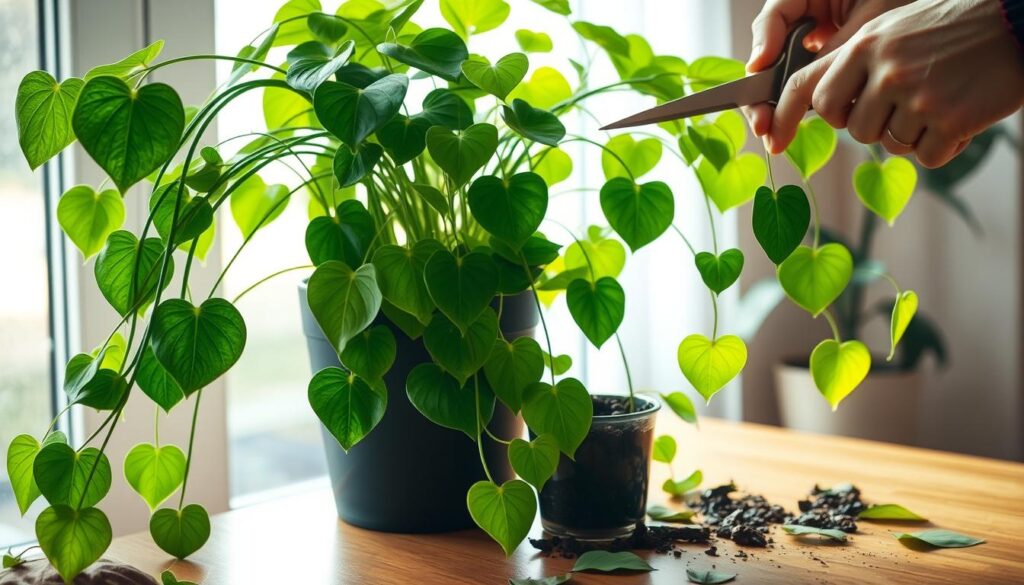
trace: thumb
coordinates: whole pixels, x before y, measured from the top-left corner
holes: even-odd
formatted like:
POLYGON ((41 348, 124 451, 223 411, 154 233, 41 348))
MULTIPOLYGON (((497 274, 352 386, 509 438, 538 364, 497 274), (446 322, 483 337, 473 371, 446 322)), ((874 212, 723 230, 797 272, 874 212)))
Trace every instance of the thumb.
POLYGON ((800 122, 812 104, 813 93, 821 79, 835 60, 836 53, 834 52, 823 56, 793 74, 786 83, 775 110, 767 140, 768 149, 774 154, 782 153, 793 140, 800 122))
POLYGON ((752 51, 746 67, 749 72, 761 71, 771 65, 778 57, 782 50, 789 27, 796 21, 808 13, 808 0, 769 0, 755 19, 751 25, 752 35, 752 51))

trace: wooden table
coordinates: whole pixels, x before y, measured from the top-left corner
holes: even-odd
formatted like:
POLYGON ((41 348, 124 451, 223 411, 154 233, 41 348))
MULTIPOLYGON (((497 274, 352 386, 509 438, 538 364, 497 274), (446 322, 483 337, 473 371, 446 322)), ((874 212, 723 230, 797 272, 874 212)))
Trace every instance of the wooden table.
MULTIPOLYGON (((791 510, 816 482, 824 486, 853 481, 871 503, 899 503, 932 520, 928 524, 859 523, 860 529, 845 545, 789 536, 774 528, 774 549, 747 549, 748 559, 734 557, 738 549, 731 541, 718 540, 719 558, 707 556, 703 545, 682 545, 682 557, 653 553, 644 554, 658 571, 647 574, 611 575, 579 574, 570 582, 584 584, 686 584, 685 567, 717 569, 738 574, 736 584, 974 584, 1024 584, 1024 465, 999 461, 843 438, 813 436, 757 425, 703 420, 699 431, 662 415, 659 431, 675 435, 681 448, 676 461, 677 475, 702 468, 706 487, 734 480, 742 489, 761 494, 791 510), (971 548, 918 552, 906 548, 888 534, 890 530, 918 530, 929 527, 947 528, 986 539, 987 543, 971 548)), ((235 511, 214 518, 212 539, 190 561, 171 564, 145 533, 115 539, 109 555, 156 574, 169 566, 178 577, 206 584, 399 585, 440 584, 506 585, 508 577, 556 575, 570 570, 573 560, 540 556, 526 542, 507 560, 496 545, 476 530, 437 535, 401 535, 371 532, 343 524, 336 519, 330 493, 320 491, 235 511)), ((654 463, 654 487, 668 475, 665 465, 654 463)), ((655 487, 650 503, 668 503, 655 487)))

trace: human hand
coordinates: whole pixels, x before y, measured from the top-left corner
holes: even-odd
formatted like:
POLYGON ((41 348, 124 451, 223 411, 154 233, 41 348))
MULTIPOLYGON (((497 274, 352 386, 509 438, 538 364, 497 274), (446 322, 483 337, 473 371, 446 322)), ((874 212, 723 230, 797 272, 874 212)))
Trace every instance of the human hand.
MULTIPOLYGON (((805 17, 812 17, 817 24, 816 29, 804 39, 806 44, 819 49, 819 55, 826 55, 853 36, 864 24, 886 11, 905 4, 911 0, 768 0, 752 24, 753 41, 751 54, 747 66, 748 72, 756 72, 771 66, 781 53, 787 34, 795 22, 805 17)), ((767 135, 772 125, 774 107, 768 104, 757 104, 742 109, 754 132, 758 137, 767 135)))
POLYGON ((1024 66, 1018 48, 1004 25, 998 0, 920 0, 884 13, 860 28, 844 45, 795 74, 786 85, 772 119, 767 142, 772 153, 781 153, 794 137, 797 126, 810 105, 831 126, 847 129, 853 138, 863 143, 879 142, 892 154, 914 153, 922 165, 932 168, 945 164, 966 147, 972 137, 1017 110, 1024 104, 1024 66))

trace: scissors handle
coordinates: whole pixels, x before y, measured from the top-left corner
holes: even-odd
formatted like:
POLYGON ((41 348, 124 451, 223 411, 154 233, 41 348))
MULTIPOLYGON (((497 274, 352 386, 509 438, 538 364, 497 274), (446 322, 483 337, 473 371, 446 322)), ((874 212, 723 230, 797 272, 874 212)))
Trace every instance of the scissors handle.
POLYGON ((805 37, 816 28, 816 22, 810 18, 804 18, 797 22, 786 38, 786 44, 778 60, 774 66, 775 74, 773 93, 774 98, 769 101, 772 105, 776 105, 789 78, 797 71, 810 64, 815 58, 817 53, 807 49, 803 42, 805 37))

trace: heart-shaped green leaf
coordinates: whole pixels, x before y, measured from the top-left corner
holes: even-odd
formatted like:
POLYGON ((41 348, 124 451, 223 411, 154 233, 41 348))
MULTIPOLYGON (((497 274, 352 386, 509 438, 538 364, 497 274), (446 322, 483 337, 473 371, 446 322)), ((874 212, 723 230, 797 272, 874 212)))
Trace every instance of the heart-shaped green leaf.
POLYGON ((698 392, 708 401, 731 380, 739 374, 745 365, 747 357, 746 346, 740 338, 734 335, 723 336, 713 341, 700 334, 692 334, 685 338, 678 347, 677 357, 681 371, 698 392))
POLYGON ((807 197, 800 187, 793 185, 785 185, 776 192, 765 186, 759 187, 756 192, 753 208, 752 222, 754 234, 765 253, 776 264, 780 264, 797 248, 807 232, 810 221, 811 210, 807 197))
POLYGON ((428 259, 436 252, 444 248, 438 240, 426 239, 416 242, 411 248, 392 245, 381 246, 373 255, 373 264, 376 268, 378 285, 384 298, 400 309, 415 316, 423 324, 429 323, 435 306, 429 294, 424 277, 424 267, 428 259))
POLYGON ((543 110, 550 110, 553 106, 571 98, 572 90, 567 80, 558 70, 551 67, 540 67, 535 70, 528 81, 521 83, 506 97, 506 101, 517 99, 522 99, 534 107, 543 110))
POLYGON ((815 535, 822 536, 835 541, 845 542, 847 539, 846 533, 837 529, 830 529, 800 525, 787 524, 782 526, 784 532, 791 535, 815 535))
POLYGON ((36 520, 35 531, 39 545, 50 562, 66 583, 70 583, 82 571, 100 558, 112 542, 112 530, 109 520, 100 510, 92 507, 77 510, 65 505, 54 505, 45 509, 36 520))
POLYGON ((743 153, 725 163, 720 171, 706 158, 698 167, 697 175, 705 193, 722 212, 741 205, 753 198, 757 189, 766 181, 767 169, 764 159, 754 153, 743 153))
POLYGON ((343 82, 325 81, 314 92, 313 107, 321 125, 350 147, 358 146, 366 137, 379 129, 399 111, 406 95, 409 80, 405 75, 393 74, 376 81, 362 89, 343 82))
POLYGON ((800 123, 795 137, 785 151, 786 155, 805 180, 809 178, 826 165, 833 155, 837 145, 837 136, 835 130, 820 118, 815 117, 804 120, 800 123))
POLYGON ((183 483, 187 459, 181 449, 174 445, 157 446, 146 443, 135 445, 128 453, 124 462, 124 474, 128 483, 147 503, 151 510, 155 510, 175 492, 183 483))
POLYGON ((290 64, 286 76, 286 82, 292 87, 298 90, 312 93, 323 83, 328 80, 343 66, 347 63, 352 56, 355 45, 354 41, 350 40, 344 43, 331 55, 314 55, 297 59, 290 64))
POLYGON ((528 53, 546 53, 553 51, 553 43, 549 35, 543 32, 537 32, 524 29, 518 29, 515 33, 516 40, 522 50, 528 53))
POLYGON ((383 418, 387 404, 387 392, 383 384, 372 384, 354 374, 349 374, 336 367, 328 367, 316 373, 310 382, 308 388, 308 400, 313 410, 324 426, 336 439, 346 452, 366 436, 383 418))
POLYGON ((316 38, 322 42, 329 44, 335 43, 345 36, 348 30, 348 27, 342 18, 338 16, 315 11, 307 16, 307 26, 316 38))
POLYGON ((286 185, 280 184, 267 185, 260 176, 254 174, 235 188, 230 195, 230 208, 233 219, 241 231, 244 238, 248 238, 259 229, 265 227, 283 212, 290 198, 290 190, 286 185))
POLYGON ((412 160, 421 154, 426 146, 426 134, 432 123, 425 118, 419 117, 410 118, 402 115, 396 115, 376 132, 380 145, 386 149, 389 155, 396 164, 401 165, 412 160))
MULTIPOLYGON (((542 359, 543 357, 545 367, 549 368, 557 376, 564 374, 572 367, 572 358, 566 354, 558 355, 553 357, 546 352, 542 352, 542 359)), ((524 399, 526 392, 524 388, 524 399)))
POLYGON ((722 252, 718 257, 709 252, 699 252, 694 258, 696 266, 706 286, 717 294, 720 294, 734 283, 741 274, 744 263, 744 257, 740 250, 734 248, 722 252))
POLYGON ((101 410, 113 410, 120 402, 127 388, 127 381, 117 370, 102 367, 105 356, 93 356, 86 354, 77 354, 66 364, 64 390, 70 404, 79 404, 101 410))
POLYGON ((719 585, 733 581, 738 575, 706 569, 695 569, 687 568, 686 571, 688 581, 699 585, 719 585))
POLYGON ((33 463, 42 446, 33 436, 25 434, 14 436, 8 448, 6 466, 8 477, 20 512, 23 517, 29 507, 41 494, 33 476, 33 463))
POLYGON ((471 126, 460 133, 454 133, 444 128, 435 126, 429 129, 426 136, 427 147, 431 156, 453 182, 452 188, 461 187, 481 168, 490 160, 496 150, 498 141, 496 128, 492 124, 480 123, 471 126))
MULTIPOLYGON (((291 89, 271 86, 264 88, 262 104, 264 120, 267 128, 272 130, 320 125, 307 96, 291 89)), ((285 77, 282 73, 276 73, 270 77, 276 80, 283 81, 285 77)), ((261 145, 266 145, 265 139, 260 138, 256 144, 261 145)))
POLYGON ((91 158, 101 166, 122 193, 170 159, 177 150, 184 127, 184 110, 181 100, 171 86, 161 83, 151 83, 134 90, 119 78, 101 75, 86 82, 79 95, 72 119, 75 135, 91 158))
POLYGON ((549 111, 531 106, 528 102, 522 99, 517 98, 512 100, 512 106, 502 105, 503 119, 510 128, 522 136, 530 140, 551 146, 556 146, 564 138, 566 131, 564 125, 559 121, 558 117, 549 111))
POLYGON ((777 268, 778 280, 786 294, 799 306, 816 316, 833 302, 843 291, 851 279, 853 267, 851 254, 841 243, 829 243, 816 249, 801 245, 784 261, 777 268))
POLYGON ((665 183, 658 181, 641 184, 619 177, 606 182, 600 192, 600 203, 605 216, 612 227, 626 242, 634 252, 653 241, 668 229, 675 217, 674 200, 671 190, 665 183))
POLYGON ((498 398, 514 412, 518 412, 522 406, 523 393, 526 387, 540 380, 543 375, 545 365, 542 351, 539 345, 533 338, 521 337, 511 342, 500 339, 496 341, 488 359, 484 365, 484 372, 491 387, 498 398))
POLYGON ((77 452, 64 442, 55 441, 44 445, 35 458, 33 465, 33 477, 40 492, 51 505, 66 505, 76 509, 94 507, 110 490, 112 476, 109 461, 97 448, 89 447, 77 452))
POLYGON ((679 523, 691 523, 693 516, 697 513, 693 510, 678 510, 658 505, 654 505, 647 508, 647 514, 651 519, 662 522, 679 523))
POLYGON ((342 262, 332 260, 319 265, 308 281, 307 292, 307 300, 314 317, 327 338, 339 354, 343 352, 348 341, 369 326, 380 309, 382 297, 376 281, 376 272, 373 264, 365 264, 354 271, 342 262))
POLYGON ((432 125, 438 125, 453 130, 464 130, 473 124, 473 112, 466 100, 453 91, 445 88, 439 88, 429 92, 422 102, 422 112, 414 117, 418 119, 424 119, 432 125))
POLYGON ((467 79, 477 87, 502 100, 523 80, 529 68, 529 62, 527 56, 521 53, 511 53, 501 58, 493 65, 484 57, 477 55, 472 56, 462 64, 462 70, 467 79))
POLYGON ((703 475, 701 470, 696 470, 682 480, 677 481, 670 478, 665 481, 662 486, 663 491, 675 497, 683 497, 689 492, 697 488, 703 482, 703 475))
POLYGON ((380 380, 391 367, 395 360, 396 354, 396 341, 394 335, 386 325, 378 325, 363 331, 350 339, 340 357, 343 364, 351 371, 368 380, 380 380))
POLYGON ((853 340, 842 343, 830 338, 818 344, 813 351, 810 358, 810 371, 818 389, 831 405, 833 412, 838 407, 839 403, 855 389, 867 375, 870 369, 871 357, 867 347, 861 342, 853 340))
POLYGON ((693 424, 697 424, 697 416, 695 408, 690 398, 681 392, 673 392, 669 394, 661 394, 662 401, 678 416, 687 423, 693 424))
POLYGON ((444 18, 461 37, 468 39, 470 35, 485 32, 497 28, 506 20, 510 12, 510 6, 503 0, 441 0, 440 7, 441 13, 444 18))
POLYGON ((150 199, 150 210, 153 216, 153 223, 159 235, 167 242, 170 238, 175 216, 175 208, 177 207, 177 220, 173 235, 174 245, 189 247, 184 244, 200 237, 213 225, 213 209, 207 197, 192 197, 187 189, 181 188, 181 203, 176 203, 179 192, 178 187, 179 183, 176 181, 157 188, 150 199))
POLYGON ((861 519, 874 520, 917 521, 915 522, 922 522, 927 521, 927 519, 898 504, 873 504, 859 513, 857 517, 861 519))
POLYGON ((126 81, 137 73, 147 67, 160 55, 165 44, 163 40, 158 40, 115 63, 95 67, 89 70, 84 77, 86 81, 98 76, 104 75, 117 77, 126 81))
POLYGON ((617 331, 623 320, 625 308, 625 295, 621 286, 614 278, 605 276, 594 282, 584 279, 577 279, 568 284, 566 300, 570 313, 577 324, 594 346, 599 348, 617 331))
POLYGON ((331 260, 344 262, 350 266, 358 266, 362 265, 376 233, 376 227, 373 219, 362 203, 356 200, 345 200, 338 206, 336 218, 322 216, 314 218, 307 227, 305 238, 306 249, 315 265, 320 265, 331 260))
POLYGON ((76 139, 72 127, 72 113, 84 83, 81 79, 71 78, 59 83, 46 71, 33 71, 24 77, 18 87, 15 108, 15 117, 17 122, 19 143, 29 165, 34 170, 61 151, 76 139))
POLYGON ((178 383, 155 357, 151 346, 147 345, 142 354, 136 373, 136 382, 140 389, 152 400, 168 413, 179 402, 185 398, 184 392, 178 383))
POLYGON ((537 504, 533 491, 527 483, 521 480, 514 479, 499 485, 489 481, 476 482, 467 493, 467 504, 471 515, 475 523, 499 543, 507 555, 511 555, 516 548, 526 537, 536 514, 537 504))
POLYGON ((173 573, 169 570, 166 570, 161 573, 161 585, 198 585, 194 582, 188 581, 181 581, 177 579, 173 573))
POLYGON ((552 434, 557 440, 561 451, 572 458, 589 431, 593 415, 593 404, 589 394, 581 382, 573 378, 564 378, 554 385, 539 382, 528 387, 525 392, 522 413, 529 428, 539 435, 544 434, 552 434))
POLYGON ((380 144, 368 143, 361 143, 354 151, 344 147, 338 148, 334 158, 333 165, 334 174, 342 188, 354 185, 368 176, 383 154, 383 149, 380 144))
POLYGON ((701 91, 708 88, 741 78, 746 74, 743 62, 734 59, 711 56, 700 58, 692 62, 688 68, 687 75, 692 91, 701 91))
POLYGON ((573 572, 591 571, 595 572, 636 571, 650 572, 655 569, 643 559, 630 551, 613 552, 602 550, 593 550, 584 553, 577 560, 573 567, 573 572))
POLYGON ((893 533, 893 536, 906 546, 911 547, 922 544, 933 547, 946 548, 963 548, 977 545, 987 542, 983 539, 977 538, 947 530, 935 529, 937 530, 928 530, 911 533, 893 533))
POLYGON ((433 318, 423 333, 424 344, 436 363, 463 383, 481 368, 487 360, 494 345, 498 332, 498 321, 495 312, 488 307, 463 332, 441 313, 435 313, 433 318))
POLYGON ((677 452, 677 443, 674 438, 668 435, 661 435, 654 440, 651 456, 653 460, 664 463, 671 464, 677 452))
POLYGON ((461 74, 462 63, 468 58, 468 51, 464 42, 457 34, 443 28, 430 28, 422 31, 406 46, 395 43, 382 43, 376 46, 379 53, 430 74, 439 76, 450 81, 457 81, 461 74))
POLYGON ((544 218, 548 205, 548 189, 543 179, 537 174, 530 172, 516 174, 504 180, 494 176, 483 176, 476 179, 468 189, 468 202, 474 217, 487 231, 517 249, 537 230, 544 218))
POLYGON ((406 391, 410 401, 426 418, 438 425, 463 432, 475 441, 482 425, 489 423, 494 407, 494 396, 485 381, 472 379, 462 384, 435 364, 425 363, 417 366, 410 372, 406 382, 406 391), (474 413, 479 403, 479 420, 474 413), (479 402, 476 395, 479 388, 479 402))
POLYGON ((190 504, 179 510, 168 508, 158 510, 151 516, 149 528, 152 539, 161 549, 179 559, 184 559, 203 547, 210 535, 210 521, 209 516, 205 508, 197 504, 190 504))
POLYGON ((550 187, 567 179, 571 176, 573 168, 573 163, 571 157, 559 148, 552 147, 545 150, 532 158, 532 170, 543 178, 546 184, 550 187))
POLYGON ((508 448, 508 457, 514 471, 523 479, 536 488, 540 492, 556 470, 560 457, 558 440, 553 435, 541 434, 532 441, 527 441, 523 439, 513 439, 508 448))
POLYGON ((917 180, 917 170, 906 158, 892 157, 881 163, 873 161, 866 161, 857 166, 854 172, 853 179, 854 188, 859 198, 866 207, 893 226, 896 218, 900 215, 913 194, 917 180))
MULTIPOLYGON (((481 252, 471 252, 459 258, 447 250, 440 250, 431 255, 424 267, 424 278, 429 294, 438 308, 443 313, 464 332, 488 306, 497 291, 497 270, 490 256, 481 252)), ((490 344, 485 350, 490 350, 490 344)))
POLYGON ((903 291, 897 296, 893 305, 890 326, 890 335, 891 347, 889 355, 887 357, 887 361, 891 361, 895 353, 895 349, 911 322, 918 308, 918 299, 917 294, 913 291, 903 291))
POLYGON ((655 138, 648 138, 637 141, 630 134, 623 134, 611 138, 606 144, 601 156, 602 169, 607 180, 619 177, 624 178, 638 178, 652 170, 661 159, 663 149, 660 141, 655 138))
MULTIPOLYGON (((625 266, 625 249, 618 240, 606 237, 596 226, 592 226, 588 231, 588 238, 569 245, 564 256, 566 268, 570 270, 581 269, 584 277, 596 279, 606 276, 617 277, 625 266), (592 269, 594 274, 590 274, 592 269)), ((563 286, 568 286, 568 281, 563 286)))
POLYGON ((186 396, 212 382, 230 369, 242 354, 246 340, 246 326, 240 313, 230 302, 219 298, 210 298, 197 307, 182 299, 171 299, 164 301, 154 310, 151 326, 151 341, 154 355, 177 382, 186 396))

